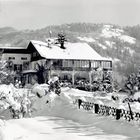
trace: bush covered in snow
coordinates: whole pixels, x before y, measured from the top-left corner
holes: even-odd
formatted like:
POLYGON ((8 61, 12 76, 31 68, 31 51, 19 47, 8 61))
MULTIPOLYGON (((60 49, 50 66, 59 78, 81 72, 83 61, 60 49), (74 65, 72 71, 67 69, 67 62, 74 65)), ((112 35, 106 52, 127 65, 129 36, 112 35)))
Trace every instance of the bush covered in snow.
POLYGON ((11 66, 12 68, 11 63, 10 61, 0 61, 0 83, 3 84, 8 84, 14 82, 14 78, 15 72, 11 70, 11 66))

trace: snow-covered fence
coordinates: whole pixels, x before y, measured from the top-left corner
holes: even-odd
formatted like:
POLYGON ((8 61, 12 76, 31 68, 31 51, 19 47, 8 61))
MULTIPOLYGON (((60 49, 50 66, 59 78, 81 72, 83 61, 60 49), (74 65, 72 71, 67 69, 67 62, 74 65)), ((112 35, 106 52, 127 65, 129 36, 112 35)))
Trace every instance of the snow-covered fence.
POLYGON ((138 112, 132 112, 130 109, 130 111, 122 109, 120 109, 113 107, 99 104, 91 102, 86 102, 80 99, 78 99, 74 102, 78 105, 79 110, 82 106, 82 108, 88 111, 90 111, 90 110, 96 114, 107 116, 110 116, 116 119, 116 120, 123 119, 129 121, 139 121, 140 123, 140 113, 138 112))

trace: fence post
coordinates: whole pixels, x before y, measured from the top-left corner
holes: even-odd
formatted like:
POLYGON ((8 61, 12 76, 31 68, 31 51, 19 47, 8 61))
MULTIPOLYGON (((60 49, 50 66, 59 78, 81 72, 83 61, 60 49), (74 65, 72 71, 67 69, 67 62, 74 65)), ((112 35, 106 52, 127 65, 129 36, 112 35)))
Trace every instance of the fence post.
POLYGON ((119 120, 120 119, 121 109, 116 109, 116 120, 119 120))
POLYGON ((82 101, 81 99, 78 99, 78 106, 79 110, 80 108, 82 101))
POLYGON ((128 101, 128 105, 130 112, 131 119, 133 120, 133 113, 130 106, 130 103, 128 101))
POLYGON ((97 104, 93 105, 95 106, 95 113, 98 114, 99 110, 99 105, 97 104))

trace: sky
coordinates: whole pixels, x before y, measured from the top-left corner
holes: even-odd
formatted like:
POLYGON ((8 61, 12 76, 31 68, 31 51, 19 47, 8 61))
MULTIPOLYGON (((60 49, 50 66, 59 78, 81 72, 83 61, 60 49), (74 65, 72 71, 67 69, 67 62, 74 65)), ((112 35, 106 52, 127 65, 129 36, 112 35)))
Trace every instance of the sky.
POLYGON ((13 27, 17 29, 38 29, 43 28, 50 25, 58 25, 66 23, 84 22, 91 23, 110 23, 119 25, 123 26, 127 26, 127 25, 131 26, 135 25, 140 24, 140 15, 139 17, 140 9, 140 0, 0 0, 0 27, 3 27, 8 26, 13 27))

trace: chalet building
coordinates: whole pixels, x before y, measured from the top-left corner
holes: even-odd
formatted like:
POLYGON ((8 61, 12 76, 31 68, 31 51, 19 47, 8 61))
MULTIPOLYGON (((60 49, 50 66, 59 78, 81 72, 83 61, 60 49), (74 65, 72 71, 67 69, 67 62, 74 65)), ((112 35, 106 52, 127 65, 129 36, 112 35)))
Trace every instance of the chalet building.
POLYGON ((0 47, 2 55, 1 58, 1 60, 11 61, 13 66, 13 70, 16 71, 17 71, 21 72, 23 67, 23 63, 25 62, 29 62, 31 59, 30 53, 29 55, 26 50, 26 49, 22 47, 23 48, 19 47, 0 47))
POLYGON ((95 70, 100 67, 105 71, 112 70, 112 61, 109 59, 101 57, 98 53, 87 44, 85 43, 70 43, 66 42, 63 49, 60 45, 53 42, 45 42, 33 40, 29 42, 28 46, 24 48, 14 47, 9 48, 11 47, 0 48, 3 52, 2 56, 2 60, 8 60, 12 62, 12 66, 13 70, 22 75, 22 81, 23 79, 25 83, 30 83, 32 80, 33 75, 35 75, 37 71, 38 67, 38 65, 42 65, 45 69, 44 74, 46 80, 48 80, 48 76, 55 75, 57 74, 62 80, 71 80, 73 84, 77 78, 84 78, 90 81, 91 82, 92 81, 94 77, 92 75, 94 70, 95 70))

